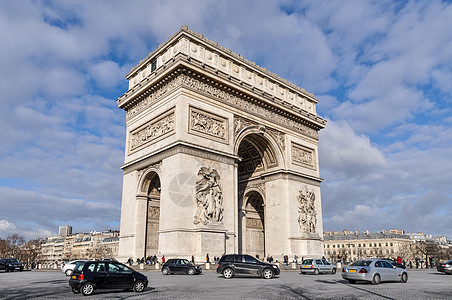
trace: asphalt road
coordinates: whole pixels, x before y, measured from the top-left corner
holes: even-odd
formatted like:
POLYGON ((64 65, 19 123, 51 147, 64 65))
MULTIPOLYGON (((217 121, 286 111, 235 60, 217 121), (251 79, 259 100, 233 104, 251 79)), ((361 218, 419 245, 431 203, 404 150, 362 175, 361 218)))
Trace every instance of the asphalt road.
POLYGON ((85 297, 80 294, 73 294, 68 285, 68 277, 58 271, 35 271, 7 273, 0 271, 0 299, 229 299, 352 299, 452 299, 452 275, 446 275, 435 270, 409 271, 409 278, 407 283, 383 283, 377 286, 365 283, 350 284, 341 277, 340 273, 320 275, 301 275, 297 272, 283 271, 280 276, 270 280, 252 277, 237 277, 227 280, 212 272, 206 272, 201 275, 192 276, 184 275, 173 275, 163 276, 160 272, 143 272, 151 282, 143 293, 126 292, 115 290, 96 290, 93 296, 85 297))

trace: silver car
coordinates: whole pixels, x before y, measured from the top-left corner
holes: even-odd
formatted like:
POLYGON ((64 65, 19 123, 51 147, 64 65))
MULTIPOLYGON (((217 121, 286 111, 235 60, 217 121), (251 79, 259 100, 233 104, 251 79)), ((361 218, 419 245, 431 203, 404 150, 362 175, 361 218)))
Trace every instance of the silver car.
POLYGON ((330 273, 335 274, 336 272, 336 266, 331 264, 324 259, 305 259, 301 262, 303 263, 300 265, 300 273, 302 274, 311 273, 316 275, 320 273, 330 273))
POLYGON ((344 266, 341 273, 343 278, 347 280, 351 283, 355 283, 357 281, 368 281, 374 284, 378 284, 383 281, 400 281, 406 283, 408 279, 408 274, 406 270, 393 265, 386 260, 382 259, 367 259, 363 260, 359 260, 347 266, 344 266))
POLYGON ((73 270, 78 263, 81 262, 85 262, 88 260, 75 260, 73 261, 67 262, 62 264, 61 266, 61 270, 66 276, 70 276, 71 275, 73 270))

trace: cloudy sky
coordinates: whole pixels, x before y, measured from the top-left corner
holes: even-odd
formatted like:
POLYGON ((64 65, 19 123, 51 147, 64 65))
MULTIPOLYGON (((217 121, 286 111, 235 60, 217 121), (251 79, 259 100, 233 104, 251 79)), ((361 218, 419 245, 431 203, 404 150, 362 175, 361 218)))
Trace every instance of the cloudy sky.
POLYGON ((372 230, 399 228, 407 231, 452 236, 452 3, 448 1, 289 1, 201 1, 40 1, 2 0, 0 4, 0 142, 0 238, 18 232, 27 239, 56 235, 59 225, 71 224, 76 232, 119 228, 122 181, 120 166, 124 161, 125 113, 117 107, 115 100, 127 90, 126 72, 184 25, 315 94, 319 101, 317 113, 328 121, 327 128, 321 131, 319 148, 324 230, 372 230))

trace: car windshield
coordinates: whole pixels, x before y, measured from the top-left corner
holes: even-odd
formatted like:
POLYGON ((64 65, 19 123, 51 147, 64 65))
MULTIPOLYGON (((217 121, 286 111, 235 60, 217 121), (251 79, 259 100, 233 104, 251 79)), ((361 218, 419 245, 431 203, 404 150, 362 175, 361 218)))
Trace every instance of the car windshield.
POLYGON ((305 259, 307 260, 303 260, 302 264, 312 264, 312 261, 314 260, 310 259, 305 259))
POLYGON ((373 261, 365 260, 359 260, 351 264, 351 266, 369 266, 372 262, 373 261))
POLYGON ((15 258, 9 258, 11 259, 6 259, 6 262, 9 263, 15 263, 20 262, 15 258))

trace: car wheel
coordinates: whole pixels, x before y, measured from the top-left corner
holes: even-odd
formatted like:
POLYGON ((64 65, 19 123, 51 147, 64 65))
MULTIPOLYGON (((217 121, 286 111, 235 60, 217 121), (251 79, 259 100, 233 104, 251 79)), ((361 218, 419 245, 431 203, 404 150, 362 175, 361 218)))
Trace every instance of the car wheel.
POLYGON ((336 272, 336 268, 333 268, 331 272, 333 274, 337 273, 336 272))
POLYGON ((274 274, 273 275, 273 270, 266 268, 268 269, 264 269, 263 273, 263 277, 266 279, 270 279, 273 278, 274 274))
POLYGON ((81 291, 84 296, 88 296, 93 294, 94 290, 94 288, 93 284, 92 284, 88 282, 84 284, 83 284, 81 288, 81 291))
POLYGON ((231 268, 227 268, 223 270, 223 277, 227 279, 229 279, 233 277, 234 276, 234 272, 231 268))
POLYGON ((162 271, 163 276, 164 275, 166 275, 170 274, 170 272, 169 268, 165 267, 162 271))
POLYGON ((351 284, 357 283, 356 282, 356 280, 347 279, 349 280, 347 281, 351 284))
POLYGON ((189 276, 190 275, 194 275, 195 274, 195 270, 192 268, 191 267, 188 271, 189 276))
POLYGON ((139 293, 137 292, 142 292, 145 288, 145 283, 143 281, 139 280, 135 282, 133 286, 133 291, 139 293))
POLYGON ((315 269, 314 272, 315 275, 318 275, 319 273, 319 269, 315 269))
POLYGON ((407 273, 402 273, 401 277, 401 281, 402 283, 406 283, 408 281, 408 277, 407 273))
POLYGON ((76 288, 71 288, 72 292, 75 294, 79 294, 80 293, 80 289, 76 288))
POLYGON ((72 270, 68 269, 65 271, 65 275, 68 276, 70 276, 72 274, 72 270))
POLYGON ((379 274, 375 274, 372 279, 371 283, 374 285, 376 285, 380 284, 381 280, 381 278, 379 274))

